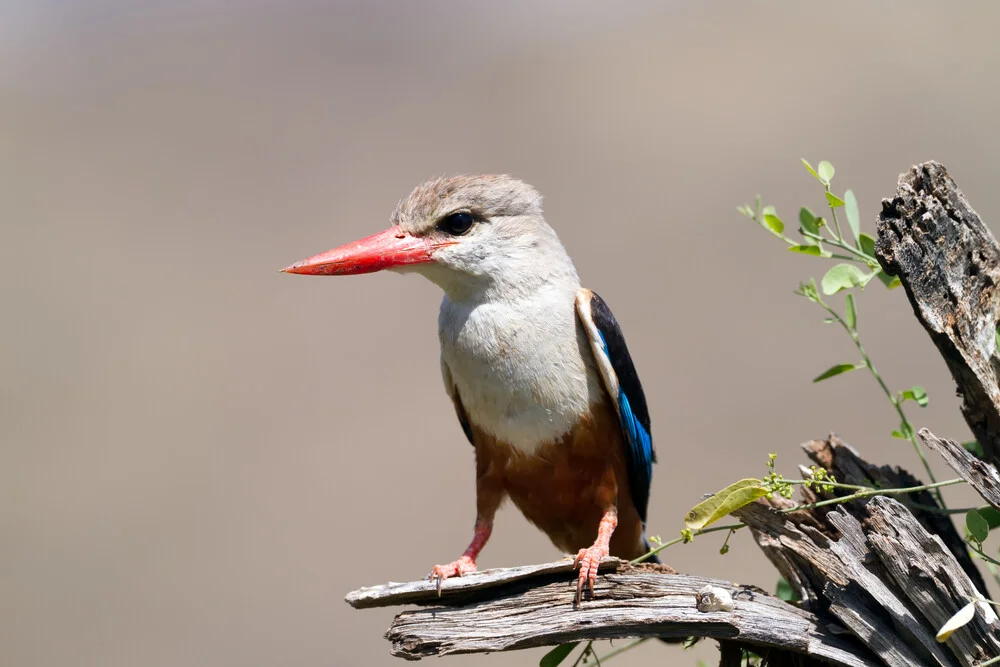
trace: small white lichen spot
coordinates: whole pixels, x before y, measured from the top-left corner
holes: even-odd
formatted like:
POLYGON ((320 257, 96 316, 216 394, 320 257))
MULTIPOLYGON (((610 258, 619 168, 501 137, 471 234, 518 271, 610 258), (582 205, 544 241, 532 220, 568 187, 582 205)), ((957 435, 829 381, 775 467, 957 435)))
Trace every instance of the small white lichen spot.
POLYGON ((705 613, 722 611, 727 612, 732 612, 735 606, 731 593, 723 588, 707 585, 699 591, 696 597, 698 611, 705 613))

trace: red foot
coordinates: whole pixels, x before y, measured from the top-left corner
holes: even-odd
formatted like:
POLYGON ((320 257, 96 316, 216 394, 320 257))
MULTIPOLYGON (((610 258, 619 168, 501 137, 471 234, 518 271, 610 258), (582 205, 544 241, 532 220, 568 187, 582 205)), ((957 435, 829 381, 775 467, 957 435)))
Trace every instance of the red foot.
POLYGON ((432 581, 436 580, 439 597, 441 593, 441 588, 443 580, 453 576, 461 576, 467 573, 476 572, 476 563, 471 557, 463 555, 461 558, 446 565, 436 565, 432 570, 429 577, 432 581))
POLYGON ((576 602, 579 603, 582 599, 583 588, 585 583, 588 585, 590 597, 593 597, 599 566, 601 559, 609 555, 609 549, 607 545, 599 542, 586 549, 580 550, 575 560, 575 565, 579 565, 580 571, 577 583, 576 602))

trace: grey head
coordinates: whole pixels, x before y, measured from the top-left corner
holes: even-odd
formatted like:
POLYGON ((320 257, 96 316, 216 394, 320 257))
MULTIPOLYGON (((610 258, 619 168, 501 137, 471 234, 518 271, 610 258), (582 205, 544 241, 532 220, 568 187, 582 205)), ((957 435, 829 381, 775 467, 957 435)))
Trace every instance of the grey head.
POLYGON ((410 195, 399 203, 392 215, 392 223, 408 234, 434 242, 433 262, 401 266, 395 270, 418 272, 443 288, 449 297, 456 300, 518 298, 553 282, 578 284, 577 272, 556 234, 543 217, 541 196, 532 186, 508 175, 462 175, 432 180, 416 187, 410 195))

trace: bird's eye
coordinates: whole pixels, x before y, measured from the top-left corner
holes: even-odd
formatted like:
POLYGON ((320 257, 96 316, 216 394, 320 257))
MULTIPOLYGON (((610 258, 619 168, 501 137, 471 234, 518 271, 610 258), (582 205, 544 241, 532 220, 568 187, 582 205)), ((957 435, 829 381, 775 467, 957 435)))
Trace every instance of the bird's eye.
POLYGON ((441 229, 451 235, 456 236, 462 235, 468 232, 474 224, 475 220, 474 216, 468 212, 455 212, 442 219, 438 226, 441 229))

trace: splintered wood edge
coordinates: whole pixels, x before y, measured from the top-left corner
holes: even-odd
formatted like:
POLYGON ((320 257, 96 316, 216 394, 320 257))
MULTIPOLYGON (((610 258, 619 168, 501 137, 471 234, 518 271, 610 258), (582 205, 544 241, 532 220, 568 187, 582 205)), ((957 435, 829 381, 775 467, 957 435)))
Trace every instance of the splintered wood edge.
POLYGON ((412 609, 399 612, 386 634, 393 655, 411 660, 453 654, 506 651, 595 639, 617 639, 629 637, 656 637, 682 639, 691 635, 775 648, 818 659, 804 664, 828 663, 858 667, 874 666, 879 663, 850 637, 811 614, 751 586, 741 586, 732 582, 689 575, 660 573, 653 569, 635 568, 599 577, 594 597, 575 606, 572 587, 563 582, 544 581, 509 591, 487 591, 463 604, 412 609), (717 606, 703 606, 708 588, 712 600, 723 602, 717 606))
MULTIPOLYGON (((415 604, 448 604, 457 594, 493 588, 532 578, 561 574, 572 574, 575 570, 574 559, 567 558, 556 562, 508 568, 498 568, 485 570, 447 579, 442 584, 440 597, 435 582, 425 579, 408 582, 390 582, 386 584, 361 588, 347 594, 345 601, 356 609, 415 604)), ((626 561, 611 556, 602 560, 599 569, 600 573, 616 572, 628 565, 626 561)), ((572 578, 567 575, 567 582, 572 578)))
POLYGON ((929 448, 939 453, 945 461, 959 476, 965 480, 994 508, 1000 509, 1000 475, 995 466, 978 458, 955 441, 939 438, 926 428, 918 430, 918 435, 923 443, 929 448))

